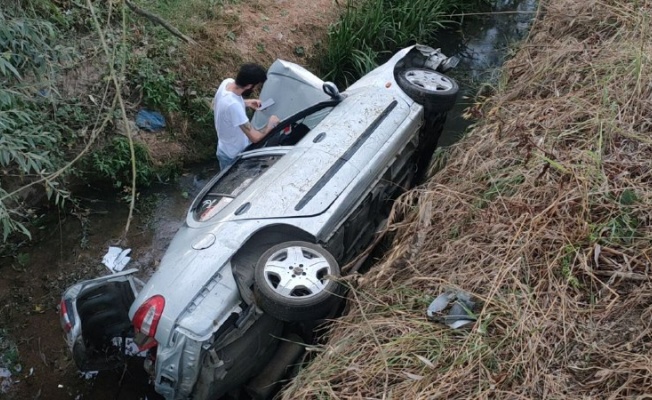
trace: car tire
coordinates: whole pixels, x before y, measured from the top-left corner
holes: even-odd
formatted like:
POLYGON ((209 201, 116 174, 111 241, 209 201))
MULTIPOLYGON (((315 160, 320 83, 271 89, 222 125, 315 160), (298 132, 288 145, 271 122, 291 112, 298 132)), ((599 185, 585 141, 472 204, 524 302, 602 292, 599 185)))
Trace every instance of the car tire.
POLYGON ((331 312, 341 300, 342 286, 335 280, 327 277, 340 277, 340 268, 334 257, 321 246, 309 242, 299 241, 289 241, 274 246, 267 250, 259 259, 255 268, 255 292, 258 305, 268 314, 283 321, 293 322, 315 320, 323 318, 331 312))
POLYGON ((415 101, 420 104, 430 106, 435 112, 445 112, 451 110, 456 102, 459 90, 457 82, 443 74, 429 69, 421 68, 408 68, 398 72, 396 77, 399 87, 415 101))

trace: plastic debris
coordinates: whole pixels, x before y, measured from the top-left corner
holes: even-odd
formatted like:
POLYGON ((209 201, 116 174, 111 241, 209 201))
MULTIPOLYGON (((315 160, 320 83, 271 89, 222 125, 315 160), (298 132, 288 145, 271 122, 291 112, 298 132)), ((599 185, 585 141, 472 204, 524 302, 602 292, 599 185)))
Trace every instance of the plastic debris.
POLYGON ((123 249, 118 247, 110 246, 108 252, 103 256, 102 262, 110 271, 114 273, 122 271, 131 259, 128 255, 131 251, 131 249, 123 249))
MULTIPOLYGON (((147 350, 143 351, 140 350, 137 345, 132 338, 125 338, 125 349, 124 354, 128 356, 143 357, 147 357, 147 350)), ((122 347, 122 338, 118 337, 112 338, 112 344, 118 347, 122 347)))
POLYGON ((144 109, 141 109, 136 116, 136 125, 141 129, 151 132, 155 132, 164 129, 166 126, 165 120, 162 114, 158 112, 144 109))
POLYGON ((82 378, 86 380, 90 380, 94 378, 98 375, 99 371, 90 371, 82 372, 80 371, 79 373, 82 378))
POLYGON ((473 312, 473 308, 475 307, 475 303, 469 294, 461 291, 448 291, 441 294, 431 302, 427 310, 427 317, 431 320, 445 324, 453 329, 457 329, 461 327, 475 322, 477 319, 473 312))
POLYGON ((9 390, 12 384, 11 376, 12 376, 11 372, 8 368, 0 367, 0 393, 7 393, 9 390))

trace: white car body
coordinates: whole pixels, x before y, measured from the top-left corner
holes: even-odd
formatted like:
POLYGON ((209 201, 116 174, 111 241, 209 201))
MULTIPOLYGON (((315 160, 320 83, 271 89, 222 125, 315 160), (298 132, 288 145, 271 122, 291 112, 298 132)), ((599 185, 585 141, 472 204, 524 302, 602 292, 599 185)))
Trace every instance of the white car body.
MULTIPOLYGON (((145 364, 153 378, 155 390, 167 399, 211 399, 220 397, 257 375, 277 349, 280 337, 311 320, 323 318, 326 311, 336 307, 336 301, 320 308, 312 319, 308 312, 294 319, 294 314, 270 315, 260 303, 260 284, 255 277, 265 250, 285 243, 307 252, 297 256, 318 260, 332 274, 339 271, 333 260, 343 266, 368 245, 387 214, 391 201, 413 183, 434 149, 445 115, 455 101, 457 85, 440 74, 429 74, 452 60, 426 46, 413 46, 400 51, 387 62, 365 76, 340 94, 299 65, 279 60, 271 66, 260 100, 274 99, 271 107, 257 112, 251 123, 260 128, 272 113, 283 121, 267 142, 241 154, 236 163, 213 178, 192 203, 183 225, 171 242, 154 276, 145 284, 138 284, 131 271, 79 283, 64 292, 61 305, 62 325, 78 366, 82 369, 113 368, 121 359, 120 349, 113 349, 109 357, 109 339, 134 337, 143 348, 149 348, 150 356, 145 364), (443 89, 426 88, 425 102, 416 88, 408 94, 397 76, 412 68, 419 76, 444 80, 443 89), (299 142, 288 145, 282 143, 289 138, 299 142), (290 126, 290 136, 280 132, 290 126)), ((317 279, 304 278, 302 289, 293 295, 299 304, 326 286, 328 278, 321 275, 317 279)), ((307 274, 290 266, 292 277, 272 279, 271 293, 280 288, 279 280, 287 279, 286 286, 307 274)), ((285 296, 297 288, 288 286, 285 296)))

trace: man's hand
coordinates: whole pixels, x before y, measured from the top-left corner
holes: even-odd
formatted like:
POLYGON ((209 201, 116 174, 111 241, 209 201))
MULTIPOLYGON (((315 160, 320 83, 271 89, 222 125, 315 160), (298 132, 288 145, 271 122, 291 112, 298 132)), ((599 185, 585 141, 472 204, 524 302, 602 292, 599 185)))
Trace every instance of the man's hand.
POLYGON ((254 110, 258 110, 261 106, 261 101, 258 99, 248 99, 243 102, 245 102, 245 106, 254 110))
POLYGON ((270 130, 277 126, 279 124, 280 120, 276 115, 273 115, 269 117, 268 124, 267 123, 268 130, 270 130))
POLYGON ((254 129, 249 121, 242 125, 239 126, 243 132, 249 139, 253 143, 257 143, 265 137, 271 130, 277 126, 280 121, 276 115, 272 115, 269 119, 267 124, 265 128, 261 131, 254 129))

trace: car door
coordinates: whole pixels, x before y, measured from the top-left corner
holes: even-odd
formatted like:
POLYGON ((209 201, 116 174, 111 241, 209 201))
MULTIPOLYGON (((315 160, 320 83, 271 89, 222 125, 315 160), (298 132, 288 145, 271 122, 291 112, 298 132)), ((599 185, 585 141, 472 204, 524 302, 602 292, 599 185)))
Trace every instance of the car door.
MULTIPOLYGON (((275 115, 282 120, 308 107, 331 99, 322 89, 323 81, 306 69, 296 64, 281 60, 276 60, 270 67, 267 74, 267 79, 260 93, 260 99, 263 103, 263 108, 256 111, 252 119, 252 124, 254 128, 259 130, 263 129, 271 115, 275 115)), ((309 128, 313 128, 327 113, 326 109, 321 112, 309 117, 304 122, 309 128)))
POLYGON ((94 371, 114 368, 123 362, 129 341, 135 335, 128 315, 128 311, 143 283, 135 277, 136 269, 130 269, 121 272, 98 278, 80 282, 70 287, 64 292, 59 307, 61 325, 65 333, 68 346, 73 354, 73 359, 81 371, 94 371))

